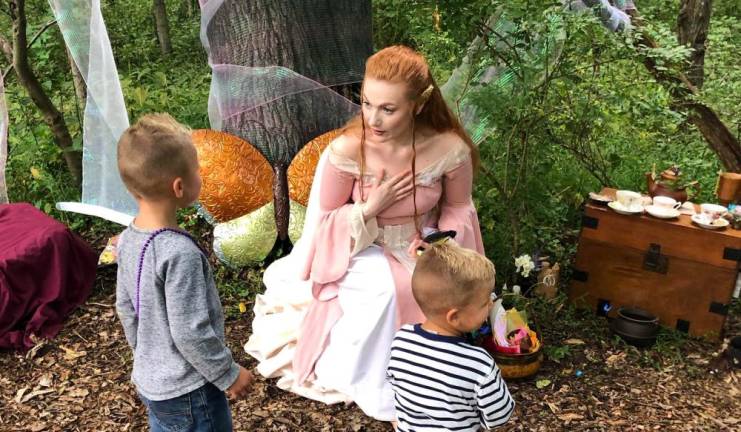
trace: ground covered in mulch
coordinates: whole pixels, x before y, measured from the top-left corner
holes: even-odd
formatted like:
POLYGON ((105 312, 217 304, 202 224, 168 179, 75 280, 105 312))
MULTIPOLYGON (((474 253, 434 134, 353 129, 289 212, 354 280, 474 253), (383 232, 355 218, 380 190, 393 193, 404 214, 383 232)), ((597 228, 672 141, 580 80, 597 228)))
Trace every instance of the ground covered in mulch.
MULTIPOLYGON (((555 431, 560 430, 741 430, 741 376, 721 354, 725 345, 684 338, 672 331, 662 331, 656 347, 638 350, 611 336, 604 319, 570 308, 562 298, 550 303, 542 303, 534 310, 543 333, 548 356, 536 377, 508 384, 518 406, 505 430, 555 431)), ((132 356, 115 313, 115 267, 100 270, 92 297, 71 316, 58 338, 42 343, 27 353, 0 353, 0 431, 146 431, 146 414, 129 380, 132 356)), ((235 431, 391 431, 390 425, 367 418, 356 406, 327 406, 278 390, 273 381, 259 378, 249 399, 232 404, 235 431)), ((225 298, 224 305, 229 317, 226 324, 228 342, 238 362, 249 368, 256 364, 241 348, 250 333, 249 300, 245 314, 236 313, 240 299, 225 298)), ((741 334, 740 307, 736 301, 726 325, 726 338, 741 334)))

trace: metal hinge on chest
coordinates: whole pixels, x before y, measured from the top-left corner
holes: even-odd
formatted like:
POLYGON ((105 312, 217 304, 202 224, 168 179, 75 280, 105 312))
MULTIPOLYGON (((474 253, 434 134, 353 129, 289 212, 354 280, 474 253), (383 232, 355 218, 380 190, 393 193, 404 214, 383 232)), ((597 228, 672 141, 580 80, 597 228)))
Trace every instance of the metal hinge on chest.
POLYGON ((666 274, 668 266, 668 257, 664 255, 661 255, 661 246, 657 244, 652 243, 644 256, 643 267, 644 270, 650 271, 662 274, 666 274))
POLYGON ((725 249, 724 247, 723 259, 734 261, 740 261, 741 263, 741 249, 737 249, 726 247, 725 249))
POLYGON ((709 312, 724 316, 728 314, 729 305, 717 302, 710 302, 709 312))
POLYGON ((593 229, 597 229, 599 224, 599 219, 597 218, 586 215, 582 215, 582 225, 583 227, 593 229))

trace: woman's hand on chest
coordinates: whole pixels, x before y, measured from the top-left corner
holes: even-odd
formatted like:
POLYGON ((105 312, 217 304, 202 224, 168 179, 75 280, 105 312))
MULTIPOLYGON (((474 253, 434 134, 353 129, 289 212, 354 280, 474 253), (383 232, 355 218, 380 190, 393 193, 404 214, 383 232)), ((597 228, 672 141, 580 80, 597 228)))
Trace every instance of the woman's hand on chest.
POLYGON ((386 180, 386 170, 382 168, 376 176, 363 206, 363 214, 365 221, 375 217, 381 212, 396 202, 409 196, 413 190, 413 178, 411 170, 405 170, 386 180))

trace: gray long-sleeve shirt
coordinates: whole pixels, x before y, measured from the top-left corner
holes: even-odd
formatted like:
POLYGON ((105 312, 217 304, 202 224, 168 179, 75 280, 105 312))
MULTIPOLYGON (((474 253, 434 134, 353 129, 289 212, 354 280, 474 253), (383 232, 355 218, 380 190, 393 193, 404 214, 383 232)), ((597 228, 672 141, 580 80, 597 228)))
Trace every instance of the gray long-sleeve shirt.
POLYGON ((185 394, 209 382, 223 391, 233 384, 239 373, 239 366, 234 362, 230 351, 224 343, 224 319, 220 301, 208 261, 191 239, 180 233, 164 232, 157 235, 148 247, 142 263, 139 297, 139 316, 134 312, 137 301, 137 271, 142 248, 153 232, 137 228, 132 224, 120 235, 117 248, 118 264, 116 309, 123 326, 126 338, 134 353, 132 380, 141 394, 149 400, 165 400, 185 394))

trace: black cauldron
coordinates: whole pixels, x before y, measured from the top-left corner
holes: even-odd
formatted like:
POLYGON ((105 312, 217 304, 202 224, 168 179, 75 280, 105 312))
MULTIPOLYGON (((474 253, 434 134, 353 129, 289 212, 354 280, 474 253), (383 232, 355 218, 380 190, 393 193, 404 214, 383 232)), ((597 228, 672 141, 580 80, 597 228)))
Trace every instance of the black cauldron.
POLYGON ((610 327, 612 331, 628 343, 637 347, 647 347, 651 346, 656 342, 656 338, 659 328, 657 317, 642 309, 627 307, 622 307, 618 309, 616 317, 611 320, 610 327))

